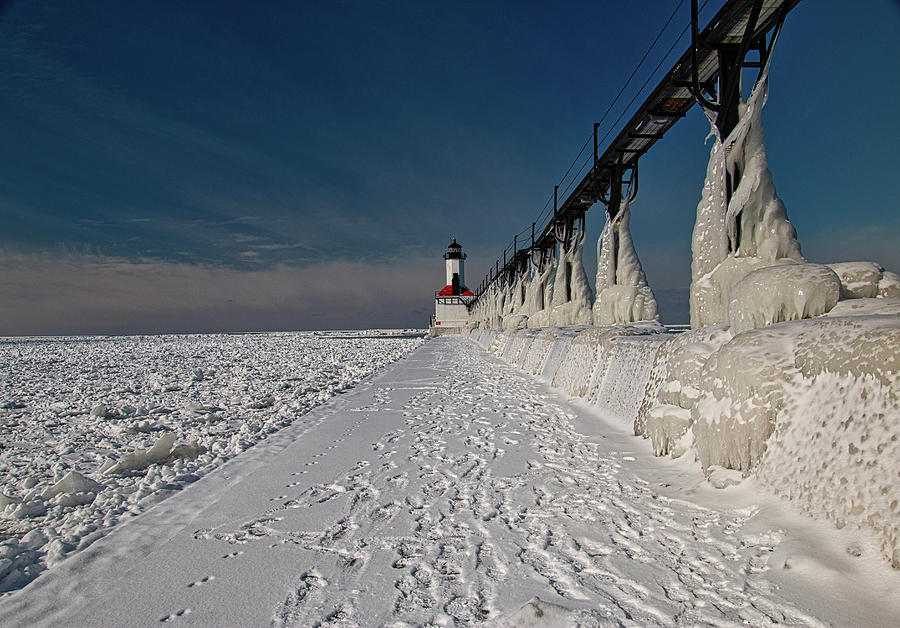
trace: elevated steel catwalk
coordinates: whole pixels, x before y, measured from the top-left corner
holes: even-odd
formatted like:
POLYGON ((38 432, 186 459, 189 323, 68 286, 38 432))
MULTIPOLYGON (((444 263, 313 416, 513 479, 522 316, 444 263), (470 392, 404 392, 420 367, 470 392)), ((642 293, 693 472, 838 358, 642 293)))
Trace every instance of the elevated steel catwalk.
MULTIPOLYGON (((741 67, 759 67, 764 64, 770 50, 766 44, 765 36, 782 22, 786 14, 798 4, 800 0, 728 0, 701 33, 695 33, 696 49, 693 42, 645 100, 611 143, 601 152, 597 144, 597 126, 594 131, 594 164, 535 237, 533 245, 515 251, 489 273, 477 292, 479 297, 496 278, 519 268, 532 250, 547 250, 556 244, 560 227, 581 219, 591 206, 602 199, 613 213, 619 204, 608 201, 618 198, 612 182, 621 180, 622 171, 635 171, 638 160, 682 118, 698 100, 693 86, 698 85, 700 98, 705 101, 738 89, 739 77, 734 77, 734 68, 727 77, 722 55, 730 55, 739 75, 741 67), (758 52, 758 60, 745 61, 746 53, 752 49, 758 52), (696 58, 696 83, 692 74, 696 58)), ((716 122, 735 116, 731 124, 736 123, 737 102, 724 102, 719 98, 723 111, 716 122)))

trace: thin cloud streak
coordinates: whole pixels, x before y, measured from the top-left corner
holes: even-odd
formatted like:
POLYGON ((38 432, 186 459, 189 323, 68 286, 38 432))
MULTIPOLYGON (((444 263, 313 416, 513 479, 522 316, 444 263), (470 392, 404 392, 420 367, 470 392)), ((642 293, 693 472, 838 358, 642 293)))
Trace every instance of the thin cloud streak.
POLYGON ((427 326, 432 306, 431 295, 441 281, 442 267, 432 259, 378 264, 331 262, 301 268, 282 265, 260 270, 245 270, 153 260, 132 260, 94 255, 72 255, 28 254, 0 251, 0 265, 5 271, 0 277, 0 335, 166 333, 427 326))

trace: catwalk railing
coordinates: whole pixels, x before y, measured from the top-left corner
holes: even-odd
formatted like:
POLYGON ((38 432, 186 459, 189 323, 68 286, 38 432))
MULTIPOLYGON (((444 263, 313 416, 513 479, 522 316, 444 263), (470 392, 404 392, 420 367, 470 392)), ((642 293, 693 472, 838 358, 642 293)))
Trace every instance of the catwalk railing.
MULTIPOLYGON (((650 150, 697 102, 717 112, 716 121, 721 137, 725 137, 737 122, 740 97, 740 77, 742 68, 763 68, 786 15, 801 0, 728 0, 703 30, 699 32, 697 0, 691 0, 691 21, 651 74, 644 87, 690 28, 692 42, 609 144, 601 146, 609 132, 602 138, 598 137, 599 122, 594 124, 593 133, 564 177, 563 184, 593 139, 593 155, 589 154, 560 195, 559 186, 554 187, 552 212, 545 221, 540 219, 515 236, 475 291, 475 297, 468 306, 473 307, 481 295, 499 278, 512 276, 526 268, 529 257, 535 252, 548 252, 561 242, 564 246, 582 228, 586 211, 597 202, 603 203, 611 217, 617 210, 626 186, 633 195, 637 192, 638 159, 650 150), (756 52, 756 59, 747 59, 748 52, 756 52)), ((619 118, 623 117, 635 100, 637 94, 619 118)))

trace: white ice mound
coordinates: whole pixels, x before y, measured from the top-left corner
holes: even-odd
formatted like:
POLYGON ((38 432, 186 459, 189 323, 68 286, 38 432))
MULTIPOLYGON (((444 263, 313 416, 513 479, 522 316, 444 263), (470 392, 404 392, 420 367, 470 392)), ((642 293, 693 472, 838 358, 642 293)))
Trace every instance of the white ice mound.
POLYGON ((634 434, 650 438, 655 454, 660 456, 670 454, 675 458, 685 453, 690 446, 692 436, 689 429, 693 420, 691 411, 699 396, 700 378, 703 367, 711 354, 733 337, 726 325, 706 327, 673 336, 664 342, 657 352, 637 415, 634 421, 634 434))
POLYGON ((104 475, 111 475, 123 471, 142 468, 152 464, 164 462, 173 453, 172 450, 176 437, 175 433, 166 433, 161 436, 153 446, 145 450, 137 450, 120 458, 119 461, 108 466, 104 465, 101 470, 104 475))
POLYGON ((681 444, 692 423, 691 413, 689 409, 667 404, 660 404, 652 408, 646 419, 646 432, 651 441, 655 455, 660 456, 671 454, 673 458, 677 458, 684 454, 686 450, 681 444))
POLYGON ((888 298, 900 298, 900 275, 890 271, 885 271, 879 283, 879 297, 888 298))
POLYGON ((54 485, 43 492, 42 497, 46 500, 51 499, 57 495, 62 494, 89 493, 95 493, 103 489, 104 485, 97 482, 75 471, 71 471, 54 485))
POLYGON ((624 199, 621 210, 612 220, 608 220, 598 241, 596 287, 596 300, 593 306, 593 323, 598 326, 627 324, 640 321, 658 321, 657 302, 647 282, 636 252, 630 232, 630 209, 628 201, 624 199))
POLYGON ((830 317, 857 316, 900 316, 900 298, 860 298, 841 301, 824 316, 830 317))
POLYGON ((696 329, 708 325, 715 325, 729 322, 729 312, 734 288, 741 280, 754 271, 775 265, 796 264, 796 260, 778 260, 770 262, 757 257, 737 257, 729 256, 709 273, 692 282, 690 292, 690 317, 692 328, 696 329))
POLYGON ((804 322, 795 339, 796 376, 785 384, 786 390, 776 429, 758 466, 758 479, 776 493, 789 499, 811 514, 832 519, 839 528, 849 525, 873 530, 881 540, 883 554, 896 569, 900 569, 900 482, 900 441, 896 435, 900 418, 900 317, 879 315, 839 318, 830 316, 804 322))
POLYGON ((613 285, 599 293, 593 308, 593 316, 594 324, 600 326, 628 324, 634 322, 658 320, 657 304, 654 296, 648 285, 641 287, 621 285, 613 285))
POLYGON ((841 279, 841 299, 886 297, 900 297, 900 278, 894 273, 885 270, 880 264, 870 261, 861 261, 857 262, 846 262, 827 264, 841 279))
POLYGON ((700 376, 700 396, 692 411, 694 439, 698 455, 704 468, 715 465, 747 472, 758 463, 788 398, 786 388, 799 378, 813 379, 823 371, 858 378, 870 376, 884 385, 896 386, 895 377, 900 367, 900 318, 889 316, 823 317, 779 324, 742 333, 711 355, 700 376))
POLYGON ((790 322, 741 333, 711 355, 699 375, 699 397, 692 409, 692 427, 697 454, 704 470, 712 465, 748 472, 764 453, 766 441, 774 429, 777 415, 784 403, 784 379, 793 366, 791 351, 796 330, 789 328, 790 322))
POLYGON ((824 314, 833 308, 840 298, 841 282, 835 272, 825 265, 813 264, 789 264, 762 268, 749 273, 732 288, 732 300, 729 305, 729 316, 732 332, 736 334, 780 322, 815 317, 824 314))

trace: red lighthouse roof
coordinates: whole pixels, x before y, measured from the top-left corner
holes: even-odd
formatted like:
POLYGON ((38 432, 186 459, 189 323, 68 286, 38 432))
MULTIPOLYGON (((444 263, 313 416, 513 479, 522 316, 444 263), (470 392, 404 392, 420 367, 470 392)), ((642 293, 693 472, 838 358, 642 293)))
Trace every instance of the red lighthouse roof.
MULTIPOLYGON (((453 291, 453 287, 448 284, 438 292, 438 296, 455 296, 453 291)), ((474 296, 474 293, 470 290, 464 287, 463 287, 458 296, 474 296)))

